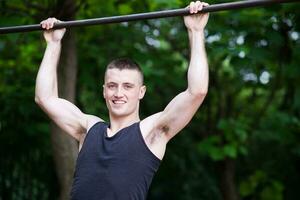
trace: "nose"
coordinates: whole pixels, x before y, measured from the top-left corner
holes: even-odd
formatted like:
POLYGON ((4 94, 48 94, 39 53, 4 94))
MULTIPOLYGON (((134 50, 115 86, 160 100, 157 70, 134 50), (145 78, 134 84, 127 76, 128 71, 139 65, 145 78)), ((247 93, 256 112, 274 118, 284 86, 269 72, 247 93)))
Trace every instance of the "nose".
POLYGON ((118 87, 115 91, 114 96, 117 98, 119 98, 123 96, 123 91, 121 87, 118 87))

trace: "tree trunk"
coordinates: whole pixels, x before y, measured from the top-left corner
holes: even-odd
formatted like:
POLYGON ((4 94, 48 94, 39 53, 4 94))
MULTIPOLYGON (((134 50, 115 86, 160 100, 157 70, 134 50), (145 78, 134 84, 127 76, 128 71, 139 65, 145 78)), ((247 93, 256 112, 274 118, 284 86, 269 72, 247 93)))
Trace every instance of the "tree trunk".
MULTIPOLYGON (((72 185, 74 170, 74 168, 78 153, 78 144, 75 139, 74 139, 65 133, 58 127, 53 123, 51 125, 51 139, 56 172, 58 180, 59 188, 59 200, 70 200, 70 190, 72 185)), ((59 97, 63 98, 73 103, 75 102, 76 91, 77 69, 77 60, 76 43, 75 36, 74 32, 69 28, 66 32, 62 42, 62 50, 59 64, 57 72, 58 74, 58 87, 59 97)), ((66 0, 55 3, 57 4, 54 7, 53 12, 50 16, 54 16, 61 20, 74 20, 76 13, 76 5, 74 0, 66 0)))
MULTIPOLYGON (((69 198, 72 181, 73 179, 74 167, 77 156, 78 150, 78 145, 75 139, 72 138, 61 130, 56 125, 52 123, 51 130, 51 138, 53 150, 53 154, 54 158, 57 175, 60 188, 59 200, 68 200, 69 198)), ((72 31, 68 30, 63 40, 62 48, 62 52, 60 64, 58 68, 58 80, 59 96, 70 101, 74 103, 75 99, 75 94, 77 70, 77 58, 76 51, 74 34, 72 31)))
POLYGON ((235 181, 235 160, 234 160, 227 158, 226 159, 222 161, 219 163, 220 177, 220 187, 223 198, 223 200, 237 200, 239 199, 238 194, 236 190, 235 181))

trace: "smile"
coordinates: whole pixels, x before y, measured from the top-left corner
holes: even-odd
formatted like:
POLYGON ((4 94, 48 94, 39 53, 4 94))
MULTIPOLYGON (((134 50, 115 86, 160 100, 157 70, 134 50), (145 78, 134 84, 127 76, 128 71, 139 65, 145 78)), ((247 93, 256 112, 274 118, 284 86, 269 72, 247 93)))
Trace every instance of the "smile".
POLYGON ((122 100, 113 100, 111 101, 115 104, 125 104, 126 102, 122 100))

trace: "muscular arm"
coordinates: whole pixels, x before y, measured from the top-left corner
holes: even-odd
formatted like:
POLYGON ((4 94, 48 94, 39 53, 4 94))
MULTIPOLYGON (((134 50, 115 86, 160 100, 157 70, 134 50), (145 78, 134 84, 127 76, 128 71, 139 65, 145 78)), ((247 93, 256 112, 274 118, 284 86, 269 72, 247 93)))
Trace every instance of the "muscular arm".
POLYGON ((208 14, 200 14, 196 15, 185 17, 185 23, 187 27, 189 39, 190 43, 191 53, 188 71, 188 85, 186 90, 175 97, 167 106, 162 112, 146 119, 148 122, 153 123, 154 128, 149 131, 153 134, 150 136, 155 142, 155 136, 163 140, 168 141, 178 133, 182 128, 186 126, 193 116, 203 101, 207 93, 208 87, 208 66, 205 49, 204 40, 204 28, 208 19, 208 14))
POLYGON ((203 101, 207 93, 208 85, 208 70, 207 63, 206 54, 204 49, 203 32, 189 31, 189 36, 191 43, 191 58, 188 71, 188 86, 186 90, 178 95, 169 103, 165 109, 161 114, 158 124, 161 130, 165 132, 168 140, 172 138, 176 134, 185 126, 187 125, 203 101))
POLYGON ((61 40, 64 34, 64 30, 56 30, 54 31, 45 31, 44 36, 46 40, 47 44, 44 56, 37 75, 36 82, 35 97, 35 101, 57 125, 73 137, 78 140, 80 140, 83 133, 85 133, 88 127, 88 120, 95 117, 87 115, 83 113, 74 105, 68 101, 58 97, 57 78, 57 67, 60 55, 61 47, 61 40))

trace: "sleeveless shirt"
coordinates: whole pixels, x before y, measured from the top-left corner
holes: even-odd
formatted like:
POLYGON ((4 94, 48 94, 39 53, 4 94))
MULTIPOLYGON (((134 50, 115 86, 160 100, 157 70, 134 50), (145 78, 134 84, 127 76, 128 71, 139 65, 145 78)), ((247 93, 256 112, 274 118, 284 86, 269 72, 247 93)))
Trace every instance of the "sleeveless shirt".
POLYGON ((77 159, 71 195, 71 200, 145 200, 153 177, 160 164, 160 160, 150 151, 145 142, 140 129, 139 122, 122 129, 113 136, 108 138, 107 133, 108 123, 98 122, 89 129, 77 159))

